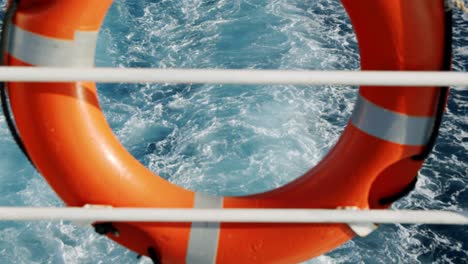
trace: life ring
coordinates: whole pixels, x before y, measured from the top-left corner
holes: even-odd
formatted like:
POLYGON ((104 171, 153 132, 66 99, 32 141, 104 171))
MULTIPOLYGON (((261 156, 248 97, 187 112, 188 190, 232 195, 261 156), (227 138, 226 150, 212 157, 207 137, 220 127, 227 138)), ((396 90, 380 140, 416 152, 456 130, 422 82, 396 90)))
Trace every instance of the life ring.
MULTIPOLYGON (((440 97, 440 87, 394 87, 387 89, 361 86, 355 109, 350 121, 336 145, 318 165, 296 180, 278 189, 259 194, 240 197, 216 197, 190 191, 174 185, 155 175, 132 157, 114 136, 99 106, 94 82, 70 83, 10 83, 8 89, 11 107, 20 136, 33 163, 68 206, 80 206, 88 204, 110 205, 116 207, 200 208, 333 208, 349 206, 361 208, 387 208, 392 199, 384 199, 398 194, 413 182, 423 160, 413 158, 421 153, 428 142, 434 124, 436 110, 440 97)), ((171 223, 107 223, 111 228, 119 231, 119 237, 109 234, 110 238, 134 251, 166 263, 297 263, 322 254, 340 245, 354 236, 354 232, 346 224, 239 224, 231 223, 209 224, 171 223)), ((408 0, 342 0, 358 36, 362 70, 445 70, 446 53, 444 1, 408 0)), ((10 30, 7 64, 19 66, 93 67, 95 45, 99 28, 112 0, 78 0, 56 1, 21 0, 17 8, 10 30)))

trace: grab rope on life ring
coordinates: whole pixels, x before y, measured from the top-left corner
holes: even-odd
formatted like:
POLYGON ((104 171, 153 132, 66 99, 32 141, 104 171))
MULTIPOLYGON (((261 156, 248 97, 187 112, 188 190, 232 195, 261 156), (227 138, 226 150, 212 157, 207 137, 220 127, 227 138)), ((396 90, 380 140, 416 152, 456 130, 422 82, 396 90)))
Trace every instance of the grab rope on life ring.
MULTIPOLYGON (((421 154, 430 140, 440 104, 446 100, 439 87, 393 87, 387 88, 361 87, 352 117, 336 145, 318 165, 293 182, 272 191, 241 197, 218 197, 190 191, 174 185, 155 175, 132 157, 114 136, 99 106, 94 82, 70 82, 66 83, 9 83, 8 93, 17 129, 33 163, 68 206, 99 204, 121 207, 196 208, 335 208, 342 207, 371 208, 386 208, 393 201, 411 189, 424 160, 412 158, 421 154)), ((172 263, 297 263, 322 254, 342 244, 354 236, 353 230, 347 224, 254 224, 216 223, 96 223, 97 230, 139 254, 150 256, 155 262, 172 263)), ((360 49, 362 70, 448 70, 449 48, 443 1, 408 0, 342 0, 356 31, 360 49)), ((99 28, 112 0, 21 0, 9 28, 9 42, 6 61, 8 65, 23 66, 73 67, 92 67, 99 28)))

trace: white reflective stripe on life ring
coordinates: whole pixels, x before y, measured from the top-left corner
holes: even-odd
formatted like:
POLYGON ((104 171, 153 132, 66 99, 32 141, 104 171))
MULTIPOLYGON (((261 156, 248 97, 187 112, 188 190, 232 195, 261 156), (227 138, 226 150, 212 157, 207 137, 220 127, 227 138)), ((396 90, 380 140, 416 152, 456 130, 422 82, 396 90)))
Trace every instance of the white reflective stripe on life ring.
POLYGON ((97 31, 76 31, 74 40, 68 40, 48 37, 33 33, 25 30, 12 24, 9 29, 9 38, 8 53, 18 59, 31 65, 49 67, 90 67, 94 66, 94 58, 97 39, 98 35, 97 31))
MULTIPOLYGON (((220 223, 212 223, 200 222, 198 223, 192 223, 186 258, 186 263, 191 264, 214 264, 216 261, 219 239, 220 227, 220 223)), ((212 196, 197 192, 195 195, 194 208, 223 208, 223 197, 212 196)))
POLYGON ((412 116, 388 110, 378 106, 359 95, 356 104, 354 111, 351 118, 351 123, 362 131, 383 140, 403 145, 420 146, 427 144, 431 132, 434 124, 434 117, 426 117, 412 116))

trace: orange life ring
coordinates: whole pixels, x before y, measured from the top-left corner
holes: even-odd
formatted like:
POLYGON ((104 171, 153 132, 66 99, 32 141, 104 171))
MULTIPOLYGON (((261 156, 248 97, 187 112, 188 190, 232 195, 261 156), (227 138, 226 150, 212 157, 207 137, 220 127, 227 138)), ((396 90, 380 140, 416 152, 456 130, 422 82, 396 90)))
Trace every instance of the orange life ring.
MULTIPOLYGON (((19 133, 34 164, 67 205, 103 204, 118 207, 206 208, 334 208, 348 206, 363 208, 383 208, 389 206, 381 199, 397 194, 413 181, 423 161, 411 158, 423 150, 433 126, 436 106, 439 99, 439 88, 392 87, 388 89, 361 86, 353 116, 337 144, 318 165, 296 180, 278 189, 264 193, 242 197, 214 197, 190 191, 174 185, 155 175, 132 157, 118 141, 109 127, 99 106, 94 83, 87 82, 65 83, 10 83, 8 89, 11 106, 19 133)), ((227 223, 206 225, 185 223, 112 223, 121 236, 108 235, 112 239, 141 254, 156 256, 164 263, 296 263, 324 253, 340 245, 355 235, 346 224, 243 224, 227 223)), ((443 70, 445 25, 444 1, 409 0, 342 0, 358 36, 362 70, 443 70)), ((7 59, 7 65, 67 67, 93 66, 95 44, 99 28, 112 0, 21 0, 10 28, 10 42, 7 59)))

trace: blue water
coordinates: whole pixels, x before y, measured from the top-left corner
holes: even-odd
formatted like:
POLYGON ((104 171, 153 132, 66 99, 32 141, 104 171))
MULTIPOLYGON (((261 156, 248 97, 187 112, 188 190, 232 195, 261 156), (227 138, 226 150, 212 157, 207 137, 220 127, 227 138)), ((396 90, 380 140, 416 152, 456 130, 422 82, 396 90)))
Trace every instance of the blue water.
MULTIPOLYGON (((173 182, 190 189, 225 195, 252 193, 271 189, 286 183, 299 176, 322 158, 337 140, 352 111, 357 88, 328 86, 313 87, 279 86, 116 84, 100 84, 99 89, 101 102, 107 118, 117 136, 135 157, 151 169, 173 182)), ((338 1, 324 0, 226 0, 132 1, 116 0, 108 14, 99 38, 96 60, 97 66, 130 67, 225 68, 359 70, 359 58, 356 40, 347 16, 338 1)), ((92 229, 67 222, 1 222, 0 227, 0 263, 150 263, 147 258, 136 259, 135 254, 94 233, 92 229)), ((468 263, 468 228, 456 226, 414 225, 383 225, 368 237, 355 239, 330 253, 307 263, 468 263)), ((453 86, 440 136, 434 151, 421 171, 416 189, 407 197, 394 204, 394 208, 468 210, 468 89, 453 86)), ((20 153, 9 135, 3 118, 0 118, 0 206, 63 206, 59 199, 20 153)), ((468 16, 456 11, 454 18, 454 71, 468 71, 468 16)))

